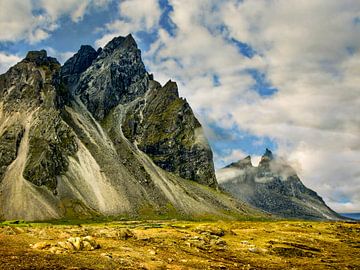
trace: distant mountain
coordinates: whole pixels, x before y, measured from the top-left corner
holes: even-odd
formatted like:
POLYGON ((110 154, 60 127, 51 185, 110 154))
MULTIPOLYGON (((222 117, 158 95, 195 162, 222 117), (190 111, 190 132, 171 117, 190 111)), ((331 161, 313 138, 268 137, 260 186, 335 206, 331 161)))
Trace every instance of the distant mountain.
POLYGON ((340 213, 340 215, 346 218, 348 218, 356 220, 360 220, 360 213, 340 213))
POLYGON ((220 192, 215 176, 212 153, 199 122, 195 117, 187 101, 179 96, 176 83, 170 81, 164 85, 156 82, 146 70, 141 58, 141 53, 132 35, 116 37, 103 48, 96 51, 90 46, 84 46, 61 67, 55 58, 48 57, 46 51, 32 51, 20 62, 0 76, 0 219, 22 219, 31 220, 87 217, 101 215, 140 217, 178 216, 191 217, 231 217, 235 215, 261 215, 259 211, 220 192))
POLYGON ((313 219, 340 219, 342 217, 328 207, 317 193, 304 186, 293 168, 281 159, 275 157, 269 149, 266 150, 257 168, 252 165, 250 156, 229 165, 217 172, 217 176, 220 186, 235 197, 269 213, 277 215, 286 218, 313 219))

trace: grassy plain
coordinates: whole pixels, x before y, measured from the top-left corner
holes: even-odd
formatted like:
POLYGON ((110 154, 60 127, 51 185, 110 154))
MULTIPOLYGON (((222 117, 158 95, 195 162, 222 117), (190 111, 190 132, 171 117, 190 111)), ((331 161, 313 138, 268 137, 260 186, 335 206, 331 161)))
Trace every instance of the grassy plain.
POLYGON ((0 269, 6 269, 360 269, 360 223, 336 222, 276 221, 253 220, 249 221, 204 221, 200 222, 171 220, 172 221, 152 221, 66 222, 44 223, 6 222, 0 224, 0 269), (51 249, 50 246, 56 246, 59 241, 65 241, 71 237, 83 237, 90 236, 102 247, 90 251, 51 249), (40 242, 46 244, 44 248, 34 248, 30 246, 40 242))

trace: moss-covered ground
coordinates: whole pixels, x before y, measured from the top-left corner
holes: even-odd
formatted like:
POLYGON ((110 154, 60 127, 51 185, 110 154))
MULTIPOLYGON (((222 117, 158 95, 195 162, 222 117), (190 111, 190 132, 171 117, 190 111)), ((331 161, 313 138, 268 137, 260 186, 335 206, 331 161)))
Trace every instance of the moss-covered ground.
POLYGON ((0 269, 7 269, 360 269, 360 223, 338 222, 279 221, 250 220, 236 221, 162 221, 104 221, 98 222, 86 221, 74 221, 50 223, 29 223, 18 221, 3 222, 0 227, 0 269), (50 244, 65 240, 71 237, 92 235, 102 248, 91 251, 71 251, 59 254, 54 254, 47 250, 32 249, 29 245, 44 241, 50 244), (130 230, 133 235, 125 238, 122 232, 126 229, 130 230))

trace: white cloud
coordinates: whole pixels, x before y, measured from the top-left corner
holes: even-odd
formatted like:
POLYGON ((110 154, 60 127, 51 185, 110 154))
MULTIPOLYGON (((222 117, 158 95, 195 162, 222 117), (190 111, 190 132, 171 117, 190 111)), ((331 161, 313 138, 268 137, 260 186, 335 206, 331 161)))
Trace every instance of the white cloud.
MULTIPOLYGON (((360 123, 360 23, 360 3, 355 0, 338 1, 334 0, 293 1, 285 0, 232 1, 198 0, 169 0, 174 10, 168 14, 176 29, 172 35, 158 24, 162 12, 157 0, 127 0, 118 2, 119 18, 109 22, 100 29, 104 36, 95 42, 97 46, 102 46, 115 36, 144 31, 158 33, 158 38, 144 54, 146 65, 158 81, 164 83, 170 78, 178 82, 180 93, 187 98, 194 110, 207 124, 213 122, 226 129, 235 126, 257 136, 268 136, 277 142, 279 155, 286 157, 296 169, 306 185, 319 193, 337 211, 354 211, 360 209, 360 123), (255 80, 247 73, 247 69, 256 69, 265 74, 268 81, 279 90, 274 96, 264 98, 250 88, 255 80), (254 57, 248 58, 239 53, 239 49, 228 40, 232 38, 251 45, 257 53, 254 57), (213 83, 214 74, 220 82, 219 86, 213 83)), ((62 1, 48 0, 15 0, 0 2, 0 42, 24 40, 33 43, 46 39, 59 25, 59 18, 67 16, 74 22, 80 21, 90 9, 107 5, 109 0, 66 0, 62 1), (44 11, 37 14, 33 9, 44 11)), ((16 57, 0 53, 0 68, 4 69, 12 63, 18 61, 16 57)), ((231 151, 227 160, 232 161, 241 157, 244 153, 231 151)), ((49 55, 55 55, 59 53, 49 51, 49 55)))
POLYGON ((305 184, 316 191, 338 211, 349 210, 349 203, 343 203, 343 209, 339 198, 346 197, 351 201, 352 209, 360 209, 360 161, 360 92, 359 84, 360 44, 360 25, 354 23, 354 19, 360 15, 360 4, 356 1, 290 1, 286 0, 270 1, 223 1, 221 5, 216 1, 182 1, 174 0, 169 2, 173 7, 174 11, 170 13, 170 18, 177 28, 174 35, 170 35, 165 29, 159 29, 159 38, 145 55, 146 64, 156 77, 174 79, 179 82, 180 91, 190 102, 195 111, 206 121, 214 121, 225 129, 235 125, 257 136, 267 136, 274 139, 279 145, 278 154, 287 158, 298 170, 305 184), (255 68, 264 73, 270 82, 279 91, 273 96, 264 98, 249 88, 255 81, 244 71, 250 68, 255 68), (259 53, 251 59, 242 56, 234 45, 229 42, 230 37, 249 44, 259 53), (215 87, 212 80, 213 73, 217 75, 221 84, 215 87))
POLYGON ((348 210, 351 204, 354 210, 360 209, 360 170, 360 159, 360 93, 358 73, 360 35, 360 28, 353 23, 360 11, 360 4, 355 1, 318 1, 309 2, 292 1, 247 1, 237 4, 229 4, 229 9, 224 7, 224 14, 230 10, 235 13, 224 18, 232 36, 250 44, 258 51, 262 53, 267 66, 266 70, 268 78, 279 91, 275 96, 269 99, 259 99, 250 105, 244 102, 239 102, 239 106, 234 110, 234 120, 237 124, 255 134, 275 138, 279 145, 279 154, 286 156, 301 166, 300 174, 305 184, 317 191, 338 211, 348 210), (344 209, 339 202, 335 203, 341 197, 347 197, 352 203, 343 203, 344 209), (349 54, 349 48, 355 52, 349 54))
POLYGON ((232 162, 237 161, 244 159, 247 155, 247 154, 242 151, 238 149, 232 149, 228 155, 224 156, 219 156, 215 157, 219 160, 220 163, 228 165, 229 164, 232 162))
POLYGON ((92 8, 100 8, 105 6, 112 0, 64 0, 60 1, 56 0, 38 0, 40 1, 35 1, 35 5, 39 8, 43 9, 48 16, 54 21, 55 21, 60 17, 64 15, 69 15, 73 22, 77 22, 83 19, 83 17, 88 10, 92 8))
POLYGON ((29 0, 15 0, 11 1, 0 1, 0 41, 16 41, 22 39, 26 39, 32 42, 36 36, 40 41, 46 34, 38 31, 42 31, 39 28, 39 23, 44 24, 47 23, 43 21, 41 16, 33 16, 32 11, 32 2, 29 0))
POLYGON ((160 9, 159 4, 157 0, 149 0, 145 1, 141 0, 123 0, 119 5, 119 10, 120 14, 131 23, 141 26, 145 30, 149 30, 158 24, 159 19, 160 15, 160 9))
POLYGON ((56 58, 60 64, 64 64, 65 60, 66 61, 76 53, 77 52, 65 51, 67 52, 62 52, 58 51, 55 49, 51 47, 47 47, 44 49, 48 52, 47 53, 48 56, 56 58))
POLYGON ((102 30, 104 33, 103 37, 99 39, 95 42, 96 47, 102 47, 114 37, 119 35, 124 36, 128 35, 130 33, 135 34, 140 31, 144 31, 151 32, 158 26, 161 12, 158 0, 149 0, 145 1, 141 0, 125 0, 120 2, 118 6, 120 19, 111 22, 106 24, 102 30))
POLYGON ((10 67, 21 61, 21 57, 20 57, 16 55, 6 54, 8 53, 2 52, 0 50, 0 74, 2 74, 6 72, 10 67))
POLYGON ((59 27, 58 22, 59 18, 65 16, 69 16, 73 22, 77 22, 83 19, 83 17, 88 10, 95 8, 100 8, 105 6, 112 0, 65 0, 61 1, 55 0, 12 0, 10 1, 0 1, 0 42, 13 42, 21 40, 24 40, 32 44, 43 40, 49 37, 50 33, 59 27))

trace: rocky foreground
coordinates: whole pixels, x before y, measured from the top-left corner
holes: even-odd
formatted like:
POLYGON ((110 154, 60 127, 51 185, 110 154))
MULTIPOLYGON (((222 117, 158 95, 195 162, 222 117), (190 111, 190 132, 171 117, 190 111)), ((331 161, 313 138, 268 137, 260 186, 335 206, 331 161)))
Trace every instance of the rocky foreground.
POLYGON ((166 269, 360 269, 360 223, 287 221, 269 221, 199 222, 173 221, 129 221, 70 225, 66 224, 26 223, 19 222, 4 222, 0 228, 0 269, 166 269))

